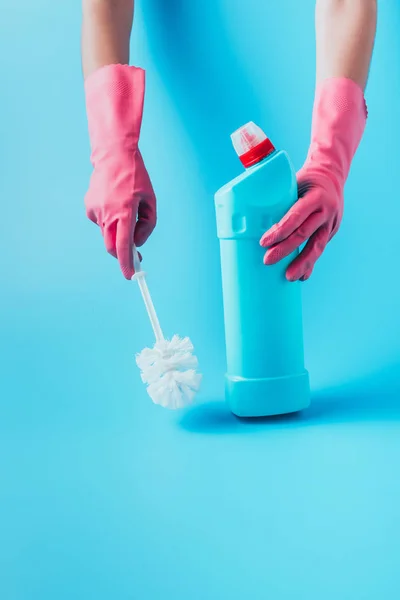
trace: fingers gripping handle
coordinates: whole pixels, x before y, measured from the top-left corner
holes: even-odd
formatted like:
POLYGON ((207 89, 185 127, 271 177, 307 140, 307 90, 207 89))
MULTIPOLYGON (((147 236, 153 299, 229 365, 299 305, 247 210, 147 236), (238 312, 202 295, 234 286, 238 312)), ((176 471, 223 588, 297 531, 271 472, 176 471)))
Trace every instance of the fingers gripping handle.
POLYGON ((141 270, 141 265, 138 253, 136 247, 133 247, 133 257, 135 273, 132 277, 132 280, 137 280, 143 299, 147 311, 157 342, 163 341, 165 339, 162 332, 161 328, 147 284, 145 277, 145 272, 141 270))

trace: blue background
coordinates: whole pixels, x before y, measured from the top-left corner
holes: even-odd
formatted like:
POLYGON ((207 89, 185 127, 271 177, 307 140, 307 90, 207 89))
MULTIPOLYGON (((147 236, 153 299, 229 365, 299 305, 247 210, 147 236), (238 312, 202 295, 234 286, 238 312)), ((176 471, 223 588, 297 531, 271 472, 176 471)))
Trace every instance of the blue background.
POLYGON ((400 9, 396 0, 380 3, 378 35, 367 96, 371 116, 348 182, 344 224, 304 288, 304 320, 307 363, 313 382, 313 407, 302 415, 248 424, 230 417, 223 403, 224 347, 218 249, 212 193, 241 169, 228 140, 232 130, 251 119, 262 126, 277 146, 288 150, 297 168, 305 157, 309 136, 314 80, 314 1, 203 0, 143 0, 137 10, 131 61, 147 69, 148 85, 141 147, 159 199, 159 227, 143 253, 150 283, 165 332, 191 336, 205 377, 199 404, 185 413, 170 413, 152 405, 140 381, 133 355, 153 340, 137 288, 122 279, 115 261, 104 252, 99 232, 85 217, 83 199, 91 170, 79 57, 80 1, 2 2, 0 29, 1 92, 0 149, 1 156, 0 199, 0 597, 4 600, 109 600, 205 599, 394 599, 399 597, 400 461, 398 223, 400 216, 398 177, 400 158, 400 9))

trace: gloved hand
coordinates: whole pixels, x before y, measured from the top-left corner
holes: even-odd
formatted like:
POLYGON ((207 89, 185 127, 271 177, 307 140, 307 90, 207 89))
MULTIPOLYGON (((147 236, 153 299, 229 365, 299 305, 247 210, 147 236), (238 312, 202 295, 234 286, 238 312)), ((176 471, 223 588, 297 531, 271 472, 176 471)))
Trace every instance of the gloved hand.
POLYGON ((313 113, 311 143, 306 161, 302 169, 297 173, 298 189, 298 200, 282 219, 263 235, 260 242, 263 247, 268 248, 264 258, 264 264, 269 265, 276 263, 293 252, 299 246, 307 242, 304 248, 287 269, 286 276, 289 281, 300 280, 304 281, 310 277, 315 263, 324 250, 326 245, 338 230, 343 214, 343 190, 350 168, 351 163, 362 136, 366 124, 367 112, 363 92, 355 82, 346 78, 332 78, 324 81, 317 87, 313 113))
POLYGON ((134 273, 132 245, 142 246, 156 226, 156 201, 151 182, 138 147, 142 119, 145 83, 145 75, 142 69, 125 65, 108 65, 94 72, 85 82, 86 103, 91 147, 91 159, 94 169, 85 201, 87 216, 100 227, 107 251, 118 259, 123 275, 129 280, 134 273))

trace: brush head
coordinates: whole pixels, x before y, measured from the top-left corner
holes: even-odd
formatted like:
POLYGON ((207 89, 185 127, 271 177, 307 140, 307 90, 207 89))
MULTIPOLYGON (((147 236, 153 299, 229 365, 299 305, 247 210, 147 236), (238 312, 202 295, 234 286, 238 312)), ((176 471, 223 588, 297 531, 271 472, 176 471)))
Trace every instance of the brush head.
POLYGON ((137 364, 140 369, 143 382, 147 384, 147 391, 153 402, 169 409, 180 409, 191 403, 200 386, 202 376, 196 372, 198 364, 197 358, 193 354, 193 346, 189 338, 181 338, 176 335, 170 340, 164 340, 156 343, 152 349, 146 348, 136 357, 137 364))

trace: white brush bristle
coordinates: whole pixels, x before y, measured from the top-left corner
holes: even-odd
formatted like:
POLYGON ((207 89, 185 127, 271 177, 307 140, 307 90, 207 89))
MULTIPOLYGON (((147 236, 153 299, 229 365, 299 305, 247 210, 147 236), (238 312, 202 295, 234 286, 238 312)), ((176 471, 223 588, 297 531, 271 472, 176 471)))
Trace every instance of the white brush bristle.
POLYGON ((143 382, 148 385, 147 391, 154 403, 158 404, 166 408, 175 409, 183 408, 192 402, 194 397, 200 386, 202 376, 195 371, 198 365, 197 358, 192 354, 194 349, 189 338, 181 338, 176 335, 170 340, 165 340, 156 343, 152 349, 146 348, 136 357, 137 364, 140 369, 143 382))

